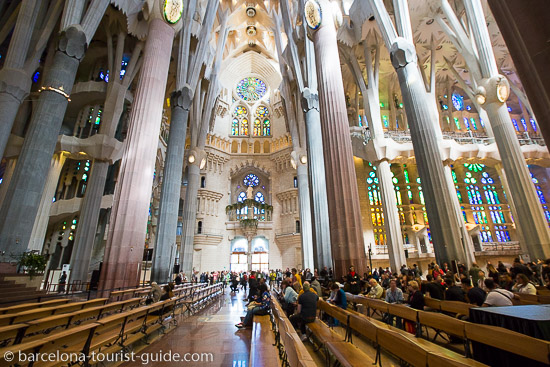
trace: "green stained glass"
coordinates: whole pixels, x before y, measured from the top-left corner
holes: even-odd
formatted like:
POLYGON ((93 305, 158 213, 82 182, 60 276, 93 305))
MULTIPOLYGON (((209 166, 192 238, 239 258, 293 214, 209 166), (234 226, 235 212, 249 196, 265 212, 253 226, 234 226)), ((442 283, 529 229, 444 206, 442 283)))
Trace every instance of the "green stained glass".
POLYGON ((454 118, 454 121, 457 128, 459 131, 461 128, 461 126, 459 121, 458 118, 454 118))
POLYGON ((258 118, 257 117, 254 121, 254 126, 253 135, 256 136, 261 136, 262 132, 260 119, 258 118))
POLYGON ((394 184, 398 184, 398 179, 394 177, 393 179, 392 177, 392 181, 394 184))
POLYGON ((455 171, 453 170, 455 169, 451 170, 454 183, 456 184, 457 182, 457 177, 455 171))
POLYGON ((388 128, 389 126, 388 117, 385 115, 382 116, 383 122, 383 124, 385 128, 388 128))
POLYGON ((235 117, 232 121, 232 135, 238 135, 239 129, 239 122, 235 117))
POLYGON ((239 116, 247 114, 247 109, 243 106, 237 106, 235 109, 235 113, 238 117, 239 116))
POLYGON ((265 94, 267 90, 267 86, 261 79, 252 77, 248 77, 243 79, 237 84, 236 91, 238 96, 242 99, 246 101, 256 101, 262 98, 265 94))
POLYGON ((405 181, 406 183, 410 183, 409 177, 408 170, 405 169, 404 172, 405 181))
POLYGON ((417 183, 420 184, 421 184, 421 180, 419 176, 416 180, 417 183))
POLYGON ((423 192, 422 193, 420 186, 419 189, 419 195, 420 203, 423 205, 425 205, 425 202, 423 192))
POLYGON ((265 136, 269 136, 270 134, 270 123, 269 119, 265 119, 263 123, 263 135, 265 136))

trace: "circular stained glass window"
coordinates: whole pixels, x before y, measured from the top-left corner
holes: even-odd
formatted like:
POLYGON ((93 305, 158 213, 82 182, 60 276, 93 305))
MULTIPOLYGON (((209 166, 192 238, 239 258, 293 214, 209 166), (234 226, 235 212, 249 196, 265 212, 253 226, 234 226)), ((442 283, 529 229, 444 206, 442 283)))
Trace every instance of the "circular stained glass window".
POLYGON ((267 107, 263 106, 259 106, 256 111, 256 115, 263 118, 267 117, 269 115, 269 111, 267 107))
POLYGON ((464 102, 463 99, 465 98, 457 93, 453 93, 451 97, 454 108, 458 111, 462 111, 464 108, 464 102))
POLYGON ((259 182, 259 178, 255 175, 253 174, 249 174, 244 178, 243 182, 246 187, 252 186, 253 187, 258 186, 259 182))
POLYGON ((265 94, 267 90, 266 84, 261 79, 252 77, 248 77, 241 80, 237 85, 236 89, 237 95, 241 98, 246 101, 256 101, 262 98, 265 94))

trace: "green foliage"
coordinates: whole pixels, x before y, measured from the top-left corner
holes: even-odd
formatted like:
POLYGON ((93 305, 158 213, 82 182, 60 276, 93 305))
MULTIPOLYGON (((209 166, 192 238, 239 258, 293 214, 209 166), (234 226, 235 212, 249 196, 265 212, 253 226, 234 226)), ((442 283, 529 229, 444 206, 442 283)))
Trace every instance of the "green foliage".
POLYGON ((239 202, 226 206, 226 214, 227 214, 232 211, 237 210, 241 210, 247 207, 254 207, 260 209, 258 210, 272 211, 274 207, 268 204, 262 203, 252 199, 247 199, 242 202, 239 202))
POLYGON ((258 220, 256 219, 241 219, 240 222, 241 227, 244 228, 253 228, 251 227, 257 228, 258 224, 258 220))
POLYGON ((21 255, 19 262, 19 266, 25 268, 27 273, 29 274, 31 279, 36 275, 41 273, 45 270, 47 261, 45 256, 34 252, 26 252, 21 255))

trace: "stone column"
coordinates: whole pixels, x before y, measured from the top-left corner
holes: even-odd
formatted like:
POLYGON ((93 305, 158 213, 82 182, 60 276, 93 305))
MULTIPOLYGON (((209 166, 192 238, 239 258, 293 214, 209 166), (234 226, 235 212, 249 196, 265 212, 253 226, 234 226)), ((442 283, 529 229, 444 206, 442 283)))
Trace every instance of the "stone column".
MULTIPOLYGON (((193 156, 194 158, 193 163, 189 158, 189 163, 187 167, 188 181, 183 211, 183 220, 182 243, 180 251, 180 256, 181 270, 187 275, 192 273, 195 229, 196 225, 197 199, 197 194, 200 182, 200 159, 197 159, 196 151, 191 151, 189 157, 193 156)), ((247 216, 252 217, 250 211, 249 211, 247 216)))
POLYGON ((510 190, 507 194, 509 199, 513 204, 517 213, 515 220, 523 235, 529 254, 533 260, 550 258, 550 232, 533 184, 507 109, 506 101, 510 92, 510 87, 505 77, 498 74, 498 70, 493 52, 490 38, 486 24, 482 6, 480 0, 465 0, 464 4, 477 48, 480 67, 483 78, 476 93, 483 96, 484 102, 482 106, 487 112, 501 159, 502 166, 506 175, 510 190))
POLYGON ((12 158, 7 160, 6 166, 3 177, 2 178, 2 182, 0 185, 0 208, 4 199, 12 177, 16 166, 17 160, 16 156, 12 158))
POLYGON ((453 180, 450 164, 447 160, 444 165, 445 174, 445 178, 449 187, 449 190, 452 201, 454 211, 456 215, 459 224, 461 235, 461 241, 464 249, 466 265, 469 269, 472 264, 476 262, 474 252, 475 251, 472 239, 468 232, 465 225, 460 206, 456 192, 455 184, 453 180))
POLYGON ((41 199, 38 211, 32 231, 28 247, 29 251, 36 250, 40 251, 42 250, 49 220, 50 211, 57 186, 60 174, 66 160, 66 153, 61 152, 54 155, 51 161, 50 169, 46 180, 46 184, 41 199))
POLYGON ((174 35, 174 29, 159 18, 154 18, 150 22, 140 73, 129 121, 130 128, 128 133, 111 215, 109 232, 100 282, 100 288, 104 290, 121 287, 136 286, 139 281, 145 238, 149 204, 152 190, 153 176, 167 79, 174 35))
POLYGON ((407 263, 404 251, 403 238, 401 231, 399 216, 395 191, 392 180, 392 174, 388 160, 383 160, 376 163, 378 177, 384 216, 384 223, 387 240, 387 245, 391 269, 400 269, 402 265, 407 263))
POLYGON ((336 34, 336 30, 333 18, 333 9, 327 0, 319 0, 322 13, 322 21, 318 28, 312 31, 312 38, 314 42, 317 77, 319 88, 319 99, 326 177, 332 251, 335 276, 341 276, 348 272, 349 265, 354 265, 357 272, 362 273, 366 268, 366 259, 361 220, 358 191, 349 128, 336 34))
POLYGON ((193 92, 188 86, 181 91, 174 92, 171 97, 171 108, 170 131, 165 161, 158 219, 157 233, 152 266, 151 280, 161 283, 170 281, 174 261, 171 257, 175 255, 178 212, 182 178, 186 136, 189 112, 193 96, 193 92))
POLYGON ((76 27, 70 27, 61 35, 51 68, 45 72, 43 84, 39 98, 35 106, 23 146, 11 181, 4 201, 0 210, 0 248, 8 253, 19 254, 27 249, 31 233, 29 229, 33 227, 46 181, 36 178, 47 177, 59 132, 67 106, 69 97, 80 61, 84 55, 86 47, 86 35, 76 27), (15 244, 18 238, 19 244, 15 244))
POLYGON ((305 117, 308 166, 310 187, 310 199, 312 226, 314 260, 315 266, 319 271, 325 267, 332 268, 333 266, 331 248, 330 230, 328 208, 325 171, 323 152, 323 146, 319 106, 319 97, 316 91, 305 88, 302 94, 302 106, 305 117))
POLYGON ((94 245, 97 226, 106 179, 109 166, 109 162, 106 161, 94 160, 85 194, 82 200, 80 211, 79 224, 76 231, 75 240, 70 262, 71 266, 70 281, 81 280, 83 284, 88 281, 88 274, 92 250, 94 245))
POLYGON ((16 23, 15 29, 12 36, 4 65, 0 73, 0 157, 3 156, 17 112, 22 101, 29 93, 31 86, 31 78, 23 70, 24 65, 40 5, 36 0, 24 0, 21 4, 16 23))
POLYGON ((312 237, 311 214, 309 190, 307 165, 302 163, 301 158, 297 157, 300 162, 296 162, 297 166, 298 193, 301 230, 302 247, 303 267, 305 269, 310 268, 313 273, 314 267, 315 269, 314 259, 312 237))
POLYGON ((461 232, 454 208, 453 202, 445 176, 437 135, 433 126, 433 112, 416 61, 416 53, 413 44, 402 38, 397 38, 392 45, 390 51, 391 61, 397 72, 414 148, 419 174, 422 184, 434 247, 437 262, 441 264, 445 262, 450 263, 453 259, 463 263, 466 259, 461 239, 461 232))

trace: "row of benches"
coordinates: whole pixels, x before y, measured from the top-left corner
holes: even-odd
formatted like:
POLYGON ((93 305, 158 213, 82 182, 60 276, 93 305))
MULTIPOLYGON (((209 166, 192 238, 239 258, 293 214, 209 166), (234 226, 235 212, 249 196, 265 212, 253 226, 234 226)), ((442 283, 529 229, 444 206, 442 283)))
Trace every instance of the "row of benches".
MULTIPOLYGON (((465 357, 472 357, 470 342, 476 342, 503 350, 550 365, 550 342, 532 337, 500 327, 477 324, 455 318, 441 313, 418 310, 399 304, 390 304, 383 301, 359 296, 354 296, 352 300, 354 303, 366 306, 368 316, 373 316, 375 312, 381 315, 387 313, 411 322, 417 325, 417 336, 421 338, 423 326, 426 331, 426 335, 429 340, 428 327, 436 331, 432 341, 442 332, 450 336, 456 337, 464 341, 465 357)), ((437 301, 429 306, 436 310, 447 311, 457 313, 464 313, 463 309, 453 307, 454 303, 450 301, 437 301)))
MULTIPOLYGON (((57 314, 47 317, 8 326, 18 329, 17 334, 9 335, 7 330, 0 331, 0 335, 4 338, 4 348, 0 349, 0 366, 6 366, 14 364, 25 365, 15 360, 11 362, 4 359, 10 352, 17 356, 21 354, 58 352, 77 353, 86 357, 86 364, 95 364, 90 359, 93 352, 100 352, 104 354, 114 353, 124 348, 128 348, 136 342, 143 339, 147 343, 154 332, 164 333, 172 324, 176 325, 176 316, 188 310, 191 302, 205 303, 222 293, 223 289, 221 284, 208 287, 204 287, 196 290, 191 297, 184 295, 146 306, 141 305, 143 299, 137 298, 105 304, 101 306, 85 308, 91 302, 74 302, 82 308, 75 312, 57 314)), ((63 363, 51 363, 55 366, 63 363)))
POLYGON ((283 366, 294 367, 311 367, 316 366, 316 364, 296 332, 293 327, 290 321, 287 317, 277 299, 276 294, 273 295, 271 306, 271 318, 272 328, 275 334, 275 344, 279 351, 279 357, 281 360, 283 366))
POLYGON ((326 314, 338 321, 345 331, 344 337, 337 333, 319 319, 307 325, 313 337, 318 340, 320 348, 324 348, 329 364, 331 355, 343 366, 354 366, 381 363, 380 353, 382 349, 386 351, 402 361, 415 366, 438 366, 442 365, 459 366, 486 366, 474 360, 462 356, 445 348, 425 340, 417 338, 406 332, 357 312, 342 309, 332 305, 320 299, 317 305, 321 315, 326 314), (377 351, 375 360, 353 344, 353 333, 360 335, 370 341, 375 347, 377 351))

